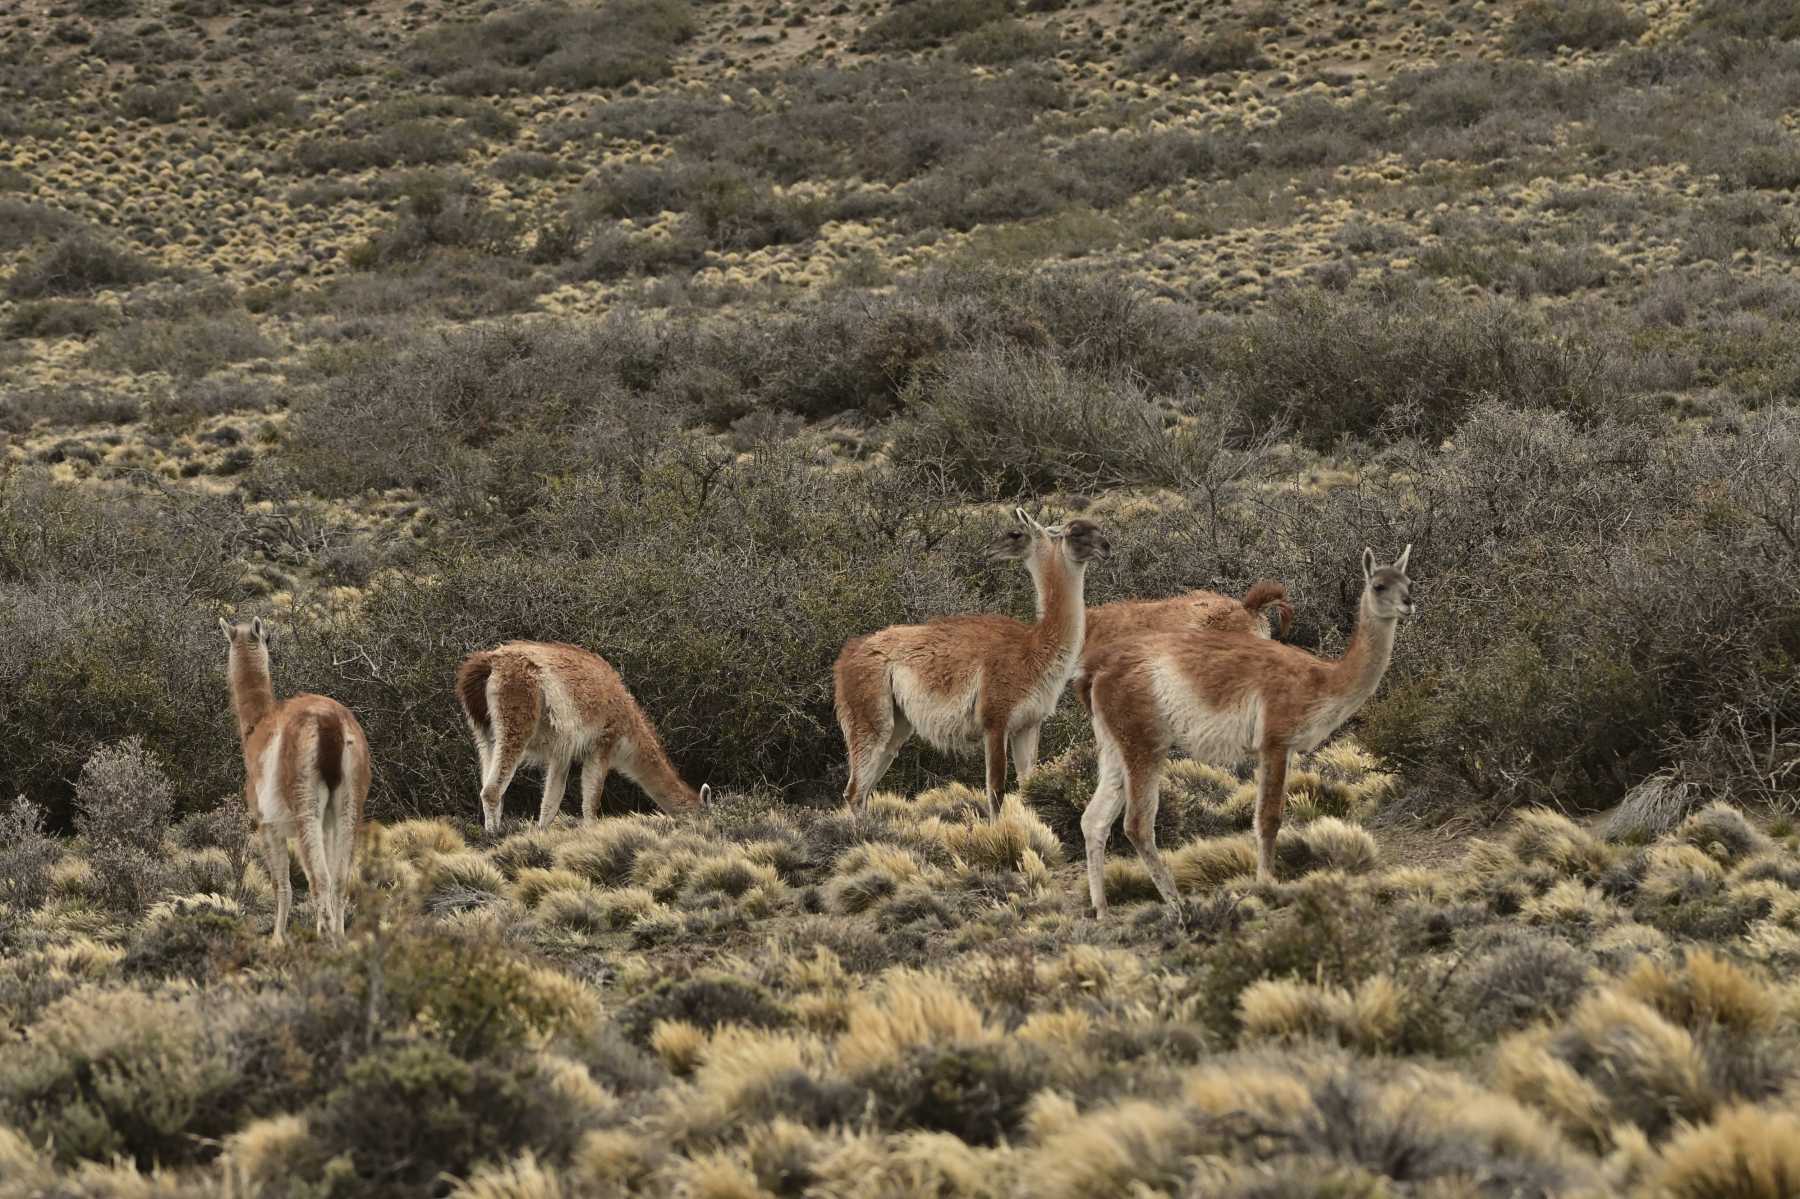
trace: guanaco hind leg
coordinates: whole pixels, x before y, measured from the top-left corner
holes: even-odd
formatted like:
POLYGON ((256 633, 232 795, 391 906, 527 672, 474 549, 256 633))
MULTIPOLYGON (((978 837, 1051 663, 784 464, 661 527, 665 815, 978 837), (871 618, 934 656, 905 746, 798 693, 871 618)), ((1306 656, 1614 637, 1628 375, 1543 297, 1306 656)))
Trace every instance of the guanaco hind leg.
POLYGON ((1254 823, 1258 840, 1258 881, 1273 881, 1274 850, 1282 819, 1285 785, 1290 755, 1286 748, 1265 747, 1261 755, 1258 774, 1258 797, 1254 823))

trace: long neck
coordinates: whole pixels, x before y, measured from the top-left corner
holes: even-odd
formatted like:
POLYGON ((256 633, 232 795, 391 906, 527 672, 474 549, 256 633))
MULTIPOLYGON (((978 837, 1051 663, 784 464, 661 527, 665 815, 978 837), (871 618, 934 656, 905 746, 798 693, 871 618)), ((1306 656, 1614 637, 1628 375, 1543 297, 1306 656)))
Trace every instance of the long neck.
POLYGON ((692 810, 700 806, 699 794, 683 780, 668 757, 659 739, 646 719, 643 730, 639 733, 632 762, 633 780, 663 811, 674 814, 692 810))
POLYGON ((1370 600, 1366 591, 1360 607, 1357 624, 1345 653, 1334 666, 1335 690, 1360 705, 1374 694, 1391 660, 1396 624, 1396 619, 1378 617, 1372 612, 1370 600))
POLYGON ((247 741, 251 732, 276 706, 266 653, 259 650, 244 650, 233 644, 229 654, 228 669, 228 683, 241 741, 247 741))
POLYGON ((1033 559, 1030 566, 1034 587, 1038 620, 1033 634, 1040 644, 1079 656, 1086 632, 1086 611, 1084 595, 1085 569, 1084 564, 1070 563, 1059 551, 1048 558, 1033 559))

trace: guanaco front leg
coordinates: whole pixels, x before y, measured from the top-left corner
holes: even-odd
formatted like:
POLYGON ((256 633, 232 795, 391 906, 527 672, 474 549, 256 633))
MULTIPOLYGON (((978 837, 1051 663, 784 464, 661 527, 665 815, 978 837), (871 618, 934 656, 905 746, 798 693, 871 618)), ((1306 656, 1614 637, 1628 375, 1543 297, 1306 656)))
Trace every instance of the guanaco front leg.
POLYGON ((590 753, 583 763, 581 773, 581 802, 583 823, 590 823, 597 819, 605 781, 610 769, 610 761, 607 755, 596 752, 590 753))
POLYGON ((1036 768, 1041 730, 1041 724, 1032 724, 1017 729, 1011 734, 1009 748, 1015 774, 1021 785, 1036 768))
POLYGON ((985 742, 987 815, 990 820, 995 818, 1004 792, 1007 768, 1007 738, 1003 726, 990 726, 986 733, 985 742))
POLYGON ((1284 801, 1285 784, 1290 754, 1285 746, 1268 746, 1261 753, 1258 777, 1258 797, 1255 815, 1255 824, 1258 841, 1258 880, 1267 882, 1274 880, 1274 854, 1277 836, 1281 825, 1284 801))
POLYGON ((545 763, 545 777, 538 822, 539 829, 547 829, 561 809, 571 765, 570 760, 552 757, 545 763))

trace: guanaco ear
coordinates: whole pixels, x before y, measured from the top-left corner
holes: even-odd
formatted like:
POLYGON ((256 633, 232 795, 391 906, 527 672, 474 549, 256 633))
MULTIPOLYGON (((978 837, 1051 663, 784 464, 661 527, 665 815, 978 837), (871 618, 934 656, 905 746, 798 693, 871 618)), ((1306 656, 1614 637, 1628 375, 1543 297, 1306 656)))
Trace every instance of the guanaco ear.
POLYGON ((1375 557, 1371 548, 1366 546, 1364 552, 1362 563, 1366 582, 1372 578, 1376 565, 1375 557))
POLYGON ((1048 531, 1022 507, 1016 507, 1014 513, 1017 520, 1026 528, 1036 534, 1043 534, 1048 531))
POLYGON ((234 630, 234 626, 232 622, 223 617, 218 617, 218 626, 222 634, 229 644, 232 639, 234 630))
POLYGON ((1409 542, 1395 563, 1395 568, 1404 574, 1406 570, 1409 559, 1412 546, 1409 542))
POLYGON ((702 808, 710 807, 712 792, 709 783, 704 783, 699 791, 699 803, 702 808))
POLYGON ((259 616, 252 620, 251 631, 255 637, 266 644, 270 641, 269 631, 259 616))

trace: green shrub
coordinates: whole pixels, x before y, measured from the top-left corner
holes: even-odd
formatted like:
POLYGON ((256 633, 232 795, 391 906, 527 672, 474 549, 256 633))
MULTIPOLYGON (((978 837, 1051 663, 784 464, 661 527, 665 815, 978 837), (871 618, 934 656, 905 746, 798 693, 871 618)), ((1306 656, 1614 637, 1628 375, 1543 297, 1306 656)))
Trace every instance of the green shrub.
POLYGON ((1800 14, 1783 0, 1705 0, 1691 23, 1692 33, 1713 37, 1732 37, 1750 39, 1792 40, 1800 37, 1800 14))
POLYGON ((896 5, 866 28, 857 48, 868 51, 920 49, 1006 18, 1011 9, 1010 0, 908 0, 896 5))
POLYGON ((632 1000, 616 1017, 618 1027, 633 1044, 647 1046, 658 1022, 679 1020, 708 1032, 725 1025, 759 1028, 781 1028, 793 1022, 791 1014, 755 985, 730 975, 714 973, 664 982, 651 991, 632 1000))
POLYGON ((1524 53, 1546 53, 1562 47, 1580 50, 1602 50, 1628 39, 1634 39, 1644 31, 1646 23, 1642 17, 1628 10, 1616 0, 1527 0, 1515 15, 1509 32, 1512 49, 1524 53))
POLYGON ((375 1003, 386 1026, 400 1032, 413 1032, 421 1021, 431 1036, 456 1058, 478 1058, 518 1049, 531 1040, 566 1030, 579 1031, 576 1015, 536 984, 527 963, 511 950, 488 938, 448 936, 416 925, 390 943, 367 950, 380 958, 355 960, 354 986, 367 1003, 375 1003))
POLYGON ((138 930, 119 966, 129 978, 180 979, 203 983, 224 968, 238 964, 248 956, 249 927, 241 914, 231 907, 210 902, 175 899, 138 930))
POLYGON ((209 1157, 216 1139, 235 1126, 238 1075, 212 1021, 193 997, 151 996, 131 990, 87 990, 60 999, 39 1016, 24 1044, 7 1049, 8 1068, 0 1073, 0 1115, 66 1166, 123 1155, 144 1169, 185 1165, 209 1157))
POLYGON ((1607 410, 1616 392, 1608 377, 1610 362, 1602 348, 1577 339, 1552 337, 1509 311, 1495 306, 1455 308, 1412 301, 1378 308, 1356 299, 1311 292, 1286 297, 1270 313, 1247 321, 1225 364, 1222 391, 1236 402, 1253 425, 1264 428, 1287 424, 1309 445, 1325 450, 1347 435, 1364 437, 1405 431, 1434 441, 1449 434, 1484 396, 1502 397, 1511 406, 1561 411, 1592 420, 1607 410))
POLYGON ((350 250, 346 258, 354 269, 369 270, 417 261, 438 250, 465 250, 498 257, 515 251, 518 234, 512 221, 488 205, 482 196, 453 188, 451 182, 433 174, 411 176, 403 185, 404 206, 396 222, 350 250))
POLYGON ((1044 1062, 1020 1047, 995 1045, 953 1045, 916 1048, 896 1064, 863 1081, 874 1094, 876 1117, 887 1128, 949 1133, 970 1145, 993 1145, 1019 1134, 1029 1102, 1047 1084, 1049 1072, 1044 1062))
POLYGON ((535 4, 514 12, 492 15, 480 21, 436 26, 418 37, 409 56, 415 70, 443 80, 450 91, 465 95, 542 90, 549 87, 582 90, 618 87, 631 82, 659 79, 670 74, 673 50, 695 32, 695 20, 682 0, 612 0, 599 9, 582 9, 555 2, 535 4))
POLYGON ((126 89, 120 96, 120 110, 125 116, 136 119, 145 119, 158 124, 171 124, 180 119, 184 108, 199 103, 200 94, 193 84, 186 81, 173 81, 163 84, 138 85, 126 89))
POLYGON ((751 171, 729 164, 697 164, 677 161, 669 165, 625 167, 604 178, 582 206, 587 215, 642 218, 672 210, 689 214, 708 244, 719 249, 746 250, 804 241, 813 236, 828 217, 826 201, 809 194, 780 194, 751 171))
POLYGON ((322 135, 299 142, 291 152, 291 169, 303 173, 356 172, 400 166, 426 166, 458 161, 475 140, 472 132, 464 123, 449 124, 429 118, 397 122, 370 134, 350 138, 322 135))
POLYGON ((1010 18, 1003 18, 977 27, 961 35, 954 44, 954 56, 960 61, 988 65, 1002 65, 1030 59, 1041 59, 1054 56, 1061 43, 1061 38, 1053 32, 1037 29, 1010 18))
POLYGON ((970 492, 1026 495, 1057 490, 1088 491, 1132 484, 1187 484, 1204 471, 1206 457, 1223 452, 1219 422, 1194 420, 1176 428, 1176 412, 1157 402, 1137 380, 1126 374, 1108 375, 1067 369, 1052 354, 982 346, 947 358, 917 376, 902 399, 909 414, 892 448, 896 459, 945 471, 950 479, 970 492))
POLYGON ((50 296, 80 294, 108 288, 126 287, 146 281, 160 273, 154 265, 133 253, 121 249, 86 232, 78 232, 66 236, 18 268, 7 282, 7 294, 15 300, 32 300, 50 296))
POLYGON ((145 752, 171 767, 177 809, 208 806, 241 784, 241 757, 231 728, 222 680, 223 655, 216 628, 199 604, 238 599, 242 529, 224 517, 221 501, 180 495, 134 497, 54 482, 43 472, 14 470, 0 485, 0 690, 0 792, 28 794, 45 806, 53 828, 72 825, 73 782, 92 752, 110 742, 141 736, 145 752), (195 736, 195 721, 216 718, 216 735, 195 736))
POLYGON ((71 217, 61 211, 23 200, 0 196, 0 249, 12 250, 65 233, 75 222, 71 217))
POLYGON ((1169 36, 1159 38, 1133 53, 1128 62, 1133 70, 1178 74, 1188 78, 1216 73, 1251 70, 1268 65, 1258 39, 1252 32, 1239 30, 1220 32, 1198 40, 1169 36))
POLYGON ((19 303, 15 308, 4 329, 5 336, 12 338, 35 338, 88 337, 109 326, 116 319, 114 313, 105 306, 85 301, 38 300, 19 303))
POLYGON ((444 1176, 466 1177, 477 1165, 506 1162, 527 1149, 550 1164, 565 1158, 578 1137, 580 1117, 530 1064, 462 1060, 440 1045, 423 1043, 384 1049, 349 1066, 342 1083, 309 1118, 309 1144, 289 1167, 295 1178, 318 1179, 323 1195, 409 1197, 432 1191, 444 1176))
POLYGON ((298 93, 290 87, 255 87, 239 84, 228 84, 208 94, 203 101, 205 110, 227 128, 238 130, 271 125, 285 126, 293 123, 300 115, 298 93))
POLYGON ((104 368, 137 375, 159 370, 183 379, 196 379, 230 364, 273 357, 278 349, 248 314, 241 310, 223 315, 170 319, 139 319, 104 331, 89 348, 89 357, 104 368))

